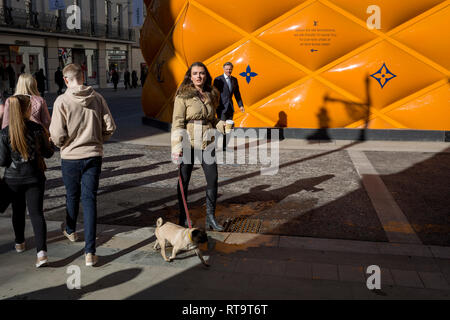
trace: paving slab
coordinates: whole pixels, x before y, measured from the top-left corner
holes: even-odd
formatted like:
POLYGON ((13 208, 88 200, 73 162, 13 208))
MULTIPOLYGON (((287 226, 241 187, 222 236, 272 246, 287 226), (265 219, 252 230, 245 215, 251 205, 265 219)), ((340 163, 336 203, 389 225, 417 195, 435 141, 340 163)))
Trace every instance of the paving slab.
POLYGON ((337 281, 339 280, 338 271, 338 266, 334 264, 313 263, 312 266, 312 276, 314 280, 333 280, 337 281))
POLYGON ((426 288, 435 289, 445 290, 449 290, 450 289, 450 285, 449 284, 445 278, 442 273, 434 272, 418 272, 419 276, 423 283, 426 288))
POLYGON ((343 281, 349 281, 354 282, 365 283, 366 281, 365 268, 362 266, 360 266, 338 265, 338 269, 339 279, 343 281))
POLYGON ((310 263, 294 261, 287 261, 286 264, 285 269, 285 273, 284 275, 288 277, 296 277, 306 279, 312 279, 312 264, 310 263))
POLYGON ((424 288, 423 282, 421 280, 417 272, 404 270, 390 269, 391 273, 393 277, 395 284, 407 287, 424 288))
MULTIPOLYGON (((202 266, 197 257, 188 252, 181 253, 179 257, 171 263, 165 262, 157 251, 152 250, 149 246, 153 230, 149 228, 115 228, 111 226, 99 225, 99 239, 106 239, 97 249, 100 259, 99 267, 89 268, 84 266, 83 241, 72 243, 63 238, 49 244, 50 266, 39 270, 34 267, 35 251, 30 249, 19 255, 11 249, 0 254, 0 295, 2 299, 14 297, 14 299, 105 299, 188 299, 196 290, 200 292, 195 299, 228 299, 232 297, 244 299, 355 299, 365 297, 376 299, 389 299, 408 296, 407 291, 398 291, 396 286, 405 287, 411 290, 410 297, 425 296, 413 290, 420 288, 428 291, 430 297, 446 298, 450 289, 439 283, 445 276, 444 272, 450 265, 441 260, 439 266, 442 272, 426 271, 418 271, 390 268, 382 268, 382 284, 387 296, 372 295, 352 285, 365 286, 363 269, 367 266, 363 265, 325 263, 323 261, 340 261, 339 256, 355 264, 361 259, 350 259, 350 255, 362 258, 363 253, 328 251, 295 248, 277 247, 270 242, 259 242, 259 247, 249 247, 241 252, 248 256, 205 249, 205 258, 212 265, 209 269, 202 266), (67 267, 79 266, 82 276, 82 291, 68 290, 66 284, 68 276, 67 267), (417 279, 422 279, 425 285, 418 285, 417 279), (271 252, 278 254, 283 251, 277 258, 271 252), (251 254, 259 251, 264 254, 251 254), (302 257, 304 261, 294 260, 302 257), (322 260, 325 256, 328 260, 322 260)), ((393 266, 405 266, 404 259, 412 259, 406 256, 382 255, 387 260, 394 260, 393 266)), ((418 265, 424 270, 427 262, 431 263, 434 258, 424 257, 412 257, 419 260, 413 261, 412 265, 418 265)), ((0 224, 11 236, 12 230, 5 227, 9 219, 0 218, 0 224)), ((51 229, 59 230, 61 223, 51 222, 51 229)), ((253 237, 248 237, 249 241, 253 241, 253 237)), ((221 237, 225 240, 229 235, 221 237)))
POLYGON ((450 247, 431 246, 429 246, 429 248, 431 251, 434 257, 444 259, 450 259, 450 247))

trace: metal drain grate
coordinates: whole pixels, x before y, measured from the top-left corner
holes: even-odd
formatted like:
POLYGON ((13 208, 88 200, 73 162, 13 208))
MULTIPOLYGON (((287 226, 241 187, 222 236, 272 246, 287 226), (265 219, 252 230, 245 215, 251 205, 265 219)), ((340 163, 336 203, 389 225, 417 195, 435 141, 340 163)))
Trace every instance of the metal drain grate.
POLYGON ((224 225, 224 232, 241 233, 259 233, 261 228, 262 223, 262 219, 251 219, 247 217, 243 216, 239 217, 238 217, 231 219, 227 219, 224 225))

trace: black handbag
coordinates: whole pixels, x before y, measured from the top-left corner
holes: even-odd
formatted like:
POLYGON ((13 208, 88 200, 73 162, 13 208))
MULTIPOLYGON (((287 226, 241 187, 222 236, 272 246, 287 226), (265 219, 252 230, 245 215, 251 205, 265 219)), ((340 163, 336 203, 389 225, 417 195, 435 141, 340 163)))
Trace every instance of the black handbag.
POLYGON ((9 188, 2 178, 0 178, 0 213, 4 213, 10 204, 11 202, 11 192, 9 188))

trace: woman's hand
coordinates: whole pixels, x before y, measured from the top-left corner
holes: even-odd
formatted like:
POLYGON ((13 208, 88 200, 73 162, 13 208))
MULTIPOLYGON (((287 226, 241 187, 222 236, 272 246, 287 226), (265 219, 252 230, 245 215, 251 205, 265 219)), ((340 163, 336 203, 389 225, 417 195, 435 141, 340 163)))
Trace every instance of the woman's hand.
POLYGON ((182 150, 181 152, 174 152, 171 154, 172 158, 172 162, 176 164, 180 164, 182 159, 183 154, 182 150))
POLYGON ((216 124, 216 128, 221 134, 225 134, 225 123, 226 125, 225 121, 221 120, 216 124))

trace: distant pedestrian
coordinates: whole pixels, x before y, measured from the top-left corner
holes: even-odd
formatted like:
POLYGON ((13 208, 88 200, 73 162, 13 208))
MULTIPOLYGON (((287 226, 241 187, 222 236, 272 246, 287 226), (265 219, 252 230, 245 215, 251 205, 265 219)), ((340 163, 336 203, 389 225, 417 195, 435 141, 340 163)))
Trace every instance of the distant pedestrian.
POLYGON ((64 83, 63 73, 62 72, 60 67, 58 67, 56 72, 55 73, 55 83, 57 84, 58 88, 57 94, 59 95, 63 93, 63 89, 65 84, 64 83))
POLYGON ((83 85, 83 75, 81 67, 75 64, 70 64, 63 69, 64 80, 67 86, 66 92, 55 100, 50 130, 51 138, 56 145, 61 148, 61 164, 63 180, 66 191, 66 226, 63 233, 70 241, 75 242, 77 238, 76 229, 80 198, 82 203, 84 219, 85 259, 86 266, 92 266, 97 263, 96 244, 97 195, 101 170, 103 153, 103 143, 111 137, 115 130, 116 126, 105 99, 91 87, 83 85))
POLYGON ((7 81, 8 83, 8 80, 6 70, 3 66, 3 65, 0 61, 0 91, 3 95, 6 93, 8 86, 7 81))
POLYGON ((44 70, 42 69, 41 69, 36 73, 35 77, 37 82, 37 87, 41 95, 41 97, 44 97, 45 95, 45 87, 46 87, 45 83, 47 79, 44 74, 44 70))
POLYGON ((119 76, 118 72, 114 69, 112 70, 112 74, 111 78, 114 85, 114 90, 117 91, 117 88, 119 80, 119 76))
POLYGON ((3 119, 5 105, 4 107, 5 100, 4 102, 3 92, 0 89, 0 123, 2 123, 3 119))
POLYGON ((6 73, 8 77, 9 83, 9 92, 12 94, 14 92, 16 79, 16 75, 14 70, 10 63, 6 69, 6 73))
MULTIPOLYGON (((31 102, 31 111, 30 120, 42 125, 44 129, 48 131, 50 125, 51 119, 48 109, 47 104, 44 98, 40 97, 37 87, 36 81, 29 72, 24 74, 20 75, 15 93, 15 95, 25 95, 30 96, 31 102)), ((9 125, 9 99, 5 101, 4 115, 1 126, 4 128, 9 125)))
POLYGON ((133 88, 137 88, 138 84, 138 78, 137 73, 134 69, 132 72, 131 78, 132 76, 132 86, 133 88))
POLYGON ((131 75, 128 69, 127 68, 124 74, 124 81, 125 89, 126 91, 129 86, 130 90, 132 88, 130 80, 131 76, 131 75))
POLYGON ((145 67, 141 69, 141 76, 140 78, 141 82, 141 86, 144 87, 147 75, 147 70, 145 67))
POLYGON ((50 158, 54 152, 46 132, 41 125, 29 120, 31 112, 31 102, 29 96, 23 95, 14 95, 8 99, 10 104, 9 126, 0 131, 0 166, 6 166, 4 180, 11 194, 12 210, 12 219, 15 236, 15 249, 18 253, 25 251, 25 222, 26 208, 29 213, 34 232, 37 255, 36 268, 46 265, 48 261, 47 252, 47 228, 43 210, 43 205, 45 185, 45 162, 43 158, 50 158))

